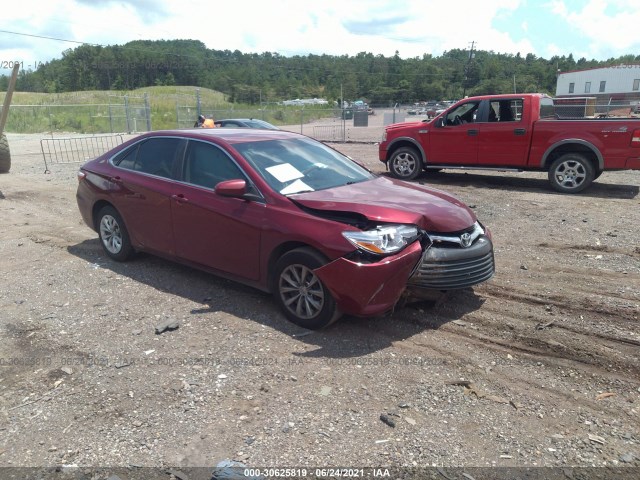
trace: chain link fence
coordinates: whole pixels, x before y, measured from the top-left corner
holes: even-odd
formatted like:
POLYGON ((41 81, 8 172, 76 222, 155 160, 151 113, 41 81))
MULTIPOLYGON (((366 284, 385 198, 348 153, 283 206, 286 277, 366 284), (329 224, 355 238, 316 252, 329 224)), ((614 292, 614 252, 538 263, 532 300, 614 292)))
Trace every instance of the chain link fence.
MULTIPOLYGON (((199 89, 195 89, 193 94, 169 94, 155 95, 152 99, 149 94, 135 95, 110 94, 106 103, 73 104, 12 105, 5 131, 16 133, 61 134, 106 134, 139 133, 154 130, 192 128, 199 114, 218 120, 234 118, 251 118, 258 119, 329 142, 370 141, 379 141, 384 126, 407 120, 420 120, 419 116, 410 115, 412 105, 388 105, 366 109, 340 108, 327 105, 302 105, 290 106, 277 103, 263 103, 253 108, 221 107, 217 105, 209 104, 201 98, 199 89), (367 130, 373 128, 377 131, 363 140, 360 129, 367 130)), ((640 104, 631 100, 620 101, 586 98, 557 98, 555 111, 557 118, 591 118, 640 115, 640 104)))
MULTIPOLYGON (((181 93, 153 95, 110 94, 101 96, 105 103, 64 103, 29 105, 12 104, 6 131, 14 133, 45 134, 52 136, 75 134, 133 134, 154 130, 192 128, 199 114, 218 120, 236 118, 250 118, 263 120, 278 126, 316 137, 324 141, 355 141, 355 135, 350 134, 351 128, 369 127, 375 111, 356 111, 352 108, 340 108, 327 105, 284 105, 280 103, 262 103, 254 108, 239 108, 234 105, 222 107, 209 103, 201 97, 199 89, 195 89, 193 94, 181 93)), ((404 119, 400 107, 394 106, 391 119, 384 124, 404 119)))

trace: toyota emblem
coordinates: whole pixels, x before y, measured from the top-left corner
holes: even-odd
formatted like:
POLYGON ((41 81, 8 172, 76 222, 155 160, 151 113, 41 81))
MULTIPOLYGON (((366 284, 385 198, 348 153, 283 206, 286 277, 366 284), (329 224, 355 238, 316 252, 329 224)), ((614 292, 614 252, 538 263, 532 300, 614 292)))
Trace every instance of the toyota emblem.
POLYGON ((470 246, 472 242, 472 238, 470 234, 468 233, 463 233, 460 238, 460 242, 462 247, 466 248, 470 246))

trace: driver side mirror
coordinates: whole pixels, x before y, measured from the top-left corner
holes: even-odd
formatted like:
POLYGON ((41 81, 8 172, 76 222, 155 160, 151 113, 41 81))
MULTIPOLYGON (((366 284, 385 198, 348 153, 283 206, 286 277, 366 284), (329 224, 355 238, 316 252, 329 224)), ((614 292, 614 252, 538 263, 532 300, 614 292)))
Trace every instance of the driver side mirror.
POLYGON ((257 194, 255 189, 243 179, 233 179, 220 182, 216 185, 214 190, 216 194, 225 197, 237 198, 249 201, 254 200, 260 200, 261 196, 257 194))
POLYGON ((441 128, 445 126, 446 118, 446 116, 442 116, 438 118, 435 125, 436 127, 441 128))

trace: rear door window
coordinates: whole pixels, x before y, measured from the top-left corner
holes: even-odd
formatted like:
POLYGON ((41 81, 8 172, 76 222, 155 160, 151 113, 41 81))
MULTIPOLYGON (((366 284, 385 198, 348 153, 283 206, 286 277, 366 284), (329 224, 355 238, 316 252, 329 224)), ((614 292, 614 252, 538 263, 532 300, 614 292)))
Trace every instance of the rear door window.
POLYGON ((166 178, 175 178, 175 163, 182 149, 181 147, 185 141, 178 138, 162 137, 146 139, 123 152, 114 159, 114 164, 121 168, 123 168, 166 178))

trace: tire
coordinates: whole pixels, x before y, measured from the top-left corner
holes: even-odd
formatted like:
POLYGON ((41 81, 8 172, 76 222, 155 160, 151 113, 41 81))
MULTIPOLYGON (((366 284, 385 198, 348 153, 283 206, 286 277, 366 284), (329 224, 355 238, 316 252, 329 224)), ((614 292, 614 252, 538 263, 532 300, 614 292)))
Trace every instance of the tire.
POLYGON ((0 135, 0 173, 9 173, 11 166, 11 158, 10 151, 7 138, 5 134, 0 135))
POLYGON ((548 175, 549 181, 554 189, 562 193, 576 193, 580 192, 589 186, 594 179, 594 170, 593 166, 589 160, 581 154, 572 153, 568 153, 561 156, 552 163, 548 175))
POLYGON ((312 270, 326 264, 326 260, 317 252, 309 248, 299 248, 286 253, 277 261, 274 273, 274 294, 276 301, 289 321, 304 328, 315 330, 326 327, 338 319, 341 315, 330 292, 312 270))
POLYGON ((99 211, 97 219, 97 227, 102 247, 106 254, 114 260, 122 262, 132 257, 134 252, 127 229, 122 218, 115 208, 109 206, 105 206, 99 211))
POLYGON ((594 176, 594 180, 599 178, 604 172, 603 170, 599 170, 595 172, 594 176))
POLYGON ((413 180, 423 171, 423 163, 417 150, 411 147, 401 147, 393 152, 389 160, 389 167, 391 175, 395 178, 403 180, 413 180))

